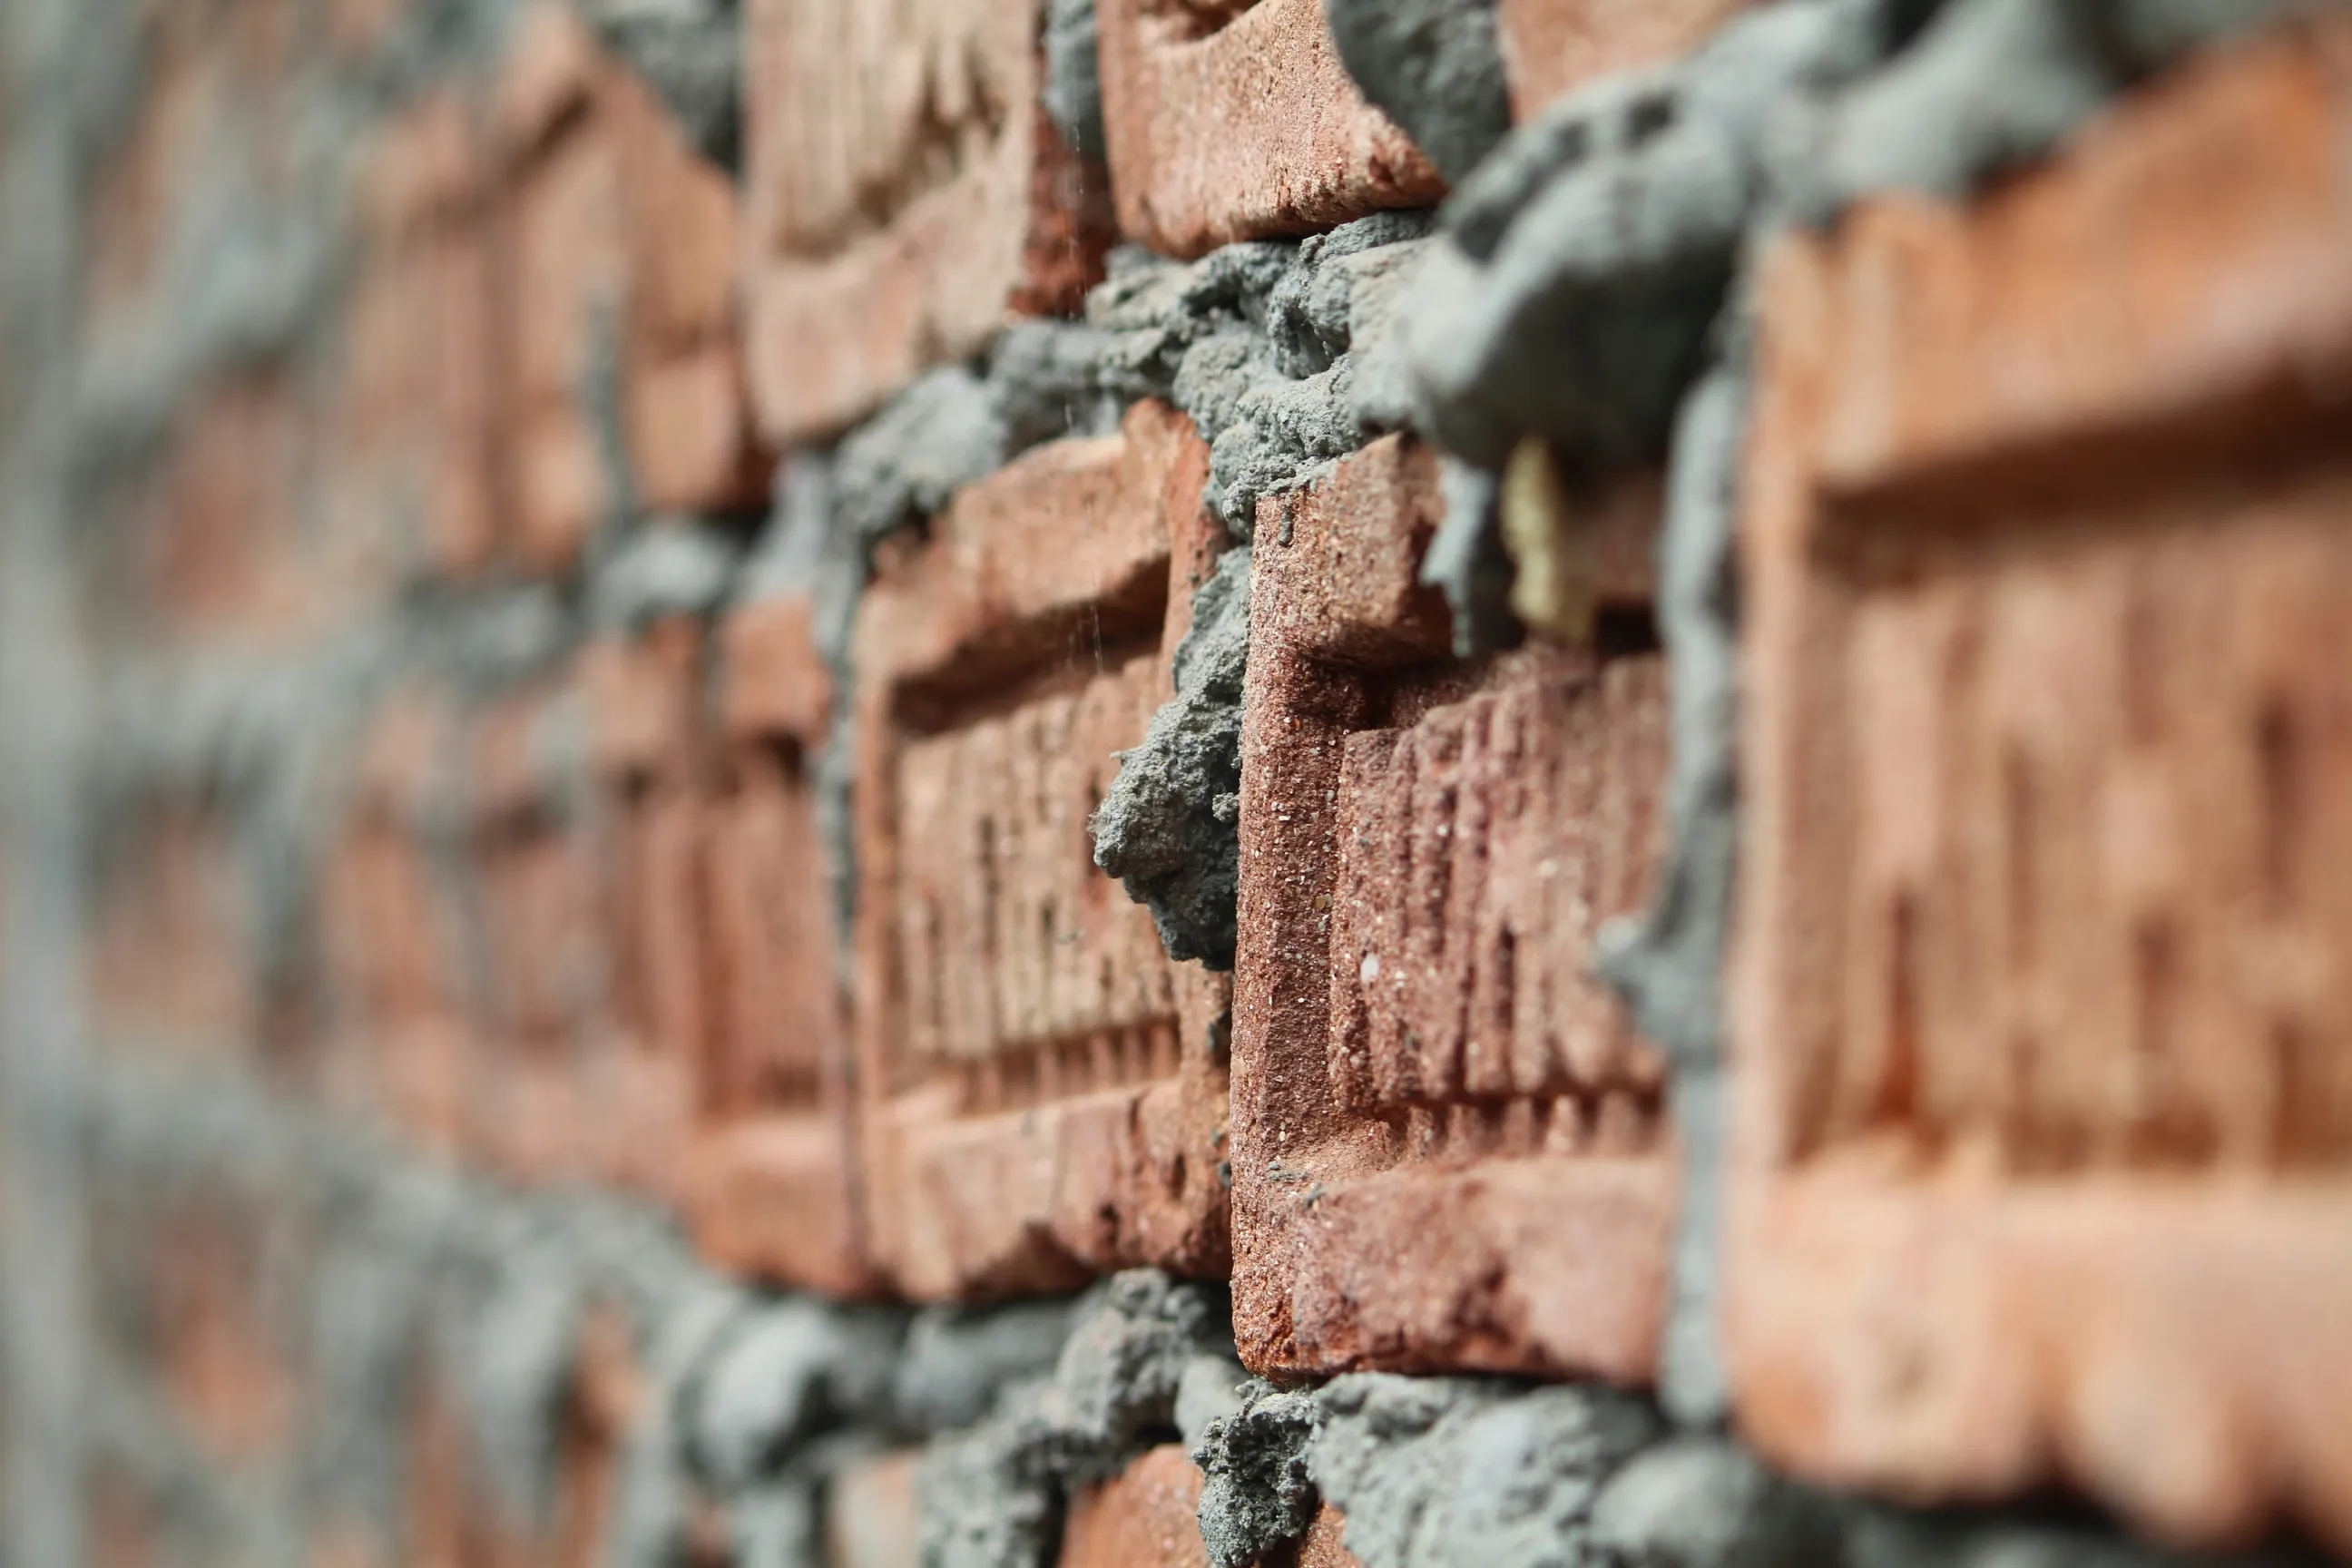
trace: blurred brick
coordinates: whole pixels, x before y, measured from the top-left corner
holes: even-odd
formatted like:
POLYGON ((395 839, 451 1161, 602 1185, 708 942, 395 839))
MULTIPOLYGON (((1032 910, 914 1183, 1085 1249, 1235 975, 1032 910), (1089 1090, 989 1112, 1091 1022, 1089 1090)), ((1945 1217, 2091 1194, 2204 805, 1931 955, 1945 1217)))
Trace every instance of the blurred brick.
POLYGON ((1495 18, 1516 121, 1534 119, 1554 98, 1612 75, 1665 64, 1692 49, 1750 0, 1496 0, 1495 18))
POLYGON ((743 251, 735 188, 726 172, 697 156, 673 119, 633 72, 614 66, 606 72, 603 100, 620 149, 628 250, 629 294, 625 421, 635 489, 639 504, 656 510, 707 511, 755 504, 764 499, 772 465, 754 438, 739 346, 738 279, 743 251))
POLYGON ((709 811, 704 797, 708 743, 702 711, 706 637, 698 622, 684 617, 661 621, 636 637, 607 639, 589 648, 583 661, 597 805, 594 819, 606 1028, 597 1069, 607 1077, 603 1100, 612 1107, 603 1163, 607 1173, 670 1202, 684 1195, 695 1108, 710 1054, 716 1002, 711 993, 708 870, 709 811))
POLYGON ((1994 1498, 2072 1480, 2173 1542, 2242 1540, 2286 1515, 2341 1548, 2352 1545, 2352 1001, 2335 957, 2351 939, 2352 816, 2348 411, 2352 411, 2352 30, 2339 18, 2215 51, 2128 100, 2050 163, 1958 210, 1890 197, 1852 214, 1834 238, 1784 240, 1765 272, 1759 396, 1744 490, 1744 812, 1734 1038, 1741 1052, 1726 1320, 1741 1424, 1768 1456, 1806 1476, 1927 1500, 1994 1498))
POLYGON ((226 1470, 284 1456, 300 1420, 300 1387, 292 1367, 286 1325, 274 1321, 266 1300, 265 1237, 255 1215, 231 1213, 218 1205, 182 1203, 155 1239, 148 1309, 154 1323, 153 1368, 163 1392, 185 1431, 210 1462, 226 1470))
POLYGON ((461 942, 452 881, 436 844, 449 804, 444 784, 457 759, 460 732, 451 709, 421 691, 396 695, 378 714, 362 740, 326 874, 326 952, 342 1041, 336 1054, 346 1103, 361 1101, 427 1147, 454 1149, 462 1132, 467 1087, 465 994, 457 959, 461 942))
POLYGON ((1113 234, 1103 168, 1067 149, 1040 108, 1042 0, 985 0, 967 5, 919 7, 878 26, 867 0, 750 0, 746 12, 746 130, 750 375, 761 427, 776 446, 835 432, 871 412, 926 368, 972 355, 1012 314, 1072 310, 1100 272, 1113 234))
POLYGON ((253 1044, 261 1015, 249 884, 236 853, 233 825, 216 809, 198 800, 152 801, 109 835, 94 874, 87 991, 100 1035, 116 1044, 165 1047, 222 1056, 242 1055, 253 1044))
POLYGON ((469 1077, 475 1144, 485 1157, 518 1175, 537 1179, 575 1175, 593 1158, 586 1063, 604 1012, 604 981, 595 841, 584 798, 589 777, 583 707, 565 670, 488 701, 469 717, 467 868, 471 880, 475 1043, 469 1077))
POLYGON ((1226 1268, 1225 1197, 1218 1172, 1224 1117, 1223 977, 1170 963, 1147 912, 1094 867, 1087 820, 1171 684, 1167 661, 1222 537, 1200 506, 1207 454, 1188 421, 1162 404, 1134 406, 1119 436, 1049 444, 960 493, 925 546, 887 565, 862 603, 856 632, 859 1069, 875 1246, 898 1283, 918 1296, 1054 1289, 1113 1268, 1149 1263, 1215 1278, 1226 1268))
POLYGON ((716 1018, 695 1153, 694 1231, 706 1255, 735 1270, 838 1295, 868 1293, 877 1283, 865 1249, 862 1183, 857 1166, 852 1042, 843 994, 833 866, 819 827, 814 766, 830 726, 831 680, 810 637, 810 604, 795 595, 756 602, 731 612, 723 625, 724 668, 719 701, 726 739, 718 790, 709 805, 709 912, 716 1018))
POLYGON ((1503 1371, 1643 1380, 1655 1357, 1674 1186, 1659 1060, 1588 968, 1599 924, 1643 906, 1660 843, 1666 751, 1663 669, 1657 656, 1538 646, 1468 665, 1446 657, 1444 608, 1415 584, 1415 567, 1441 514, 1433 459, 1393 437, 1350 458, 1311 489, 1263 502, 1254 563, 1251 652, 1243 741, 1241 954, 1235 973, 1233 1137, 1236 1331, 1244 1361, 1261 1373, 1295 1376, 1359 1367, 1503 1371))
POLYGON ((830 1485, 825 1508, 825 1562, 828 1568, 917 1568, 920 1561, 915 1483, 920 1451, 904 1450, 864 1460, 835 1474, 830 1485))
POLYGON ((1171 1444, 1147 1450, 1115 1479, 1085 1489, 1071 1502, 1059 1561, 1060 1568, 1207 1568, 1209 1560, 1196 1516, 1205 1479, 1182 1446, 1171 1444))
POLYGON ((1433 167, 1387 117, 1364 100, 1338 58, 1319 0, 1246 0, 1240 5, 1170 5, 1166 0, 1105 0, 1099 10, 1103 91, 1110 170, 1122 233, 1159 252, 1190 258, 1239 239, 1310 233, 1387 208, 1433 206, 1445 190, 1433 167))
POLYGON ((153 287, 178 211, 179 197, 194 187, 194 166, 222 133, 233 101, 226 60, 195 15, 175 6, 152 7, 143 30, 147 76, 133 115, 93 171, 85 212, 89 304, 100 323, 131 310, 153 287))
POLYGON ((427 94, 389 124, 361 177, 361 255, 346 298, 324 475, 330 535, 389 556, 400 570, 465 578, 487 569, 501 549, 503 501, 496 463, 499 444, 497 240, 489 209, 495 171, 481 105, 455 84, 427 94))
POLYGON ((528 569, 549 574, 571 568, 611 500, 613 478, 599 442, 593 399, 621 393, 629 294, 628 215, 624 195, 625 125, 609 110, 606 66, 584 26, 566 6, 545 0, 527 13, 501 71, 495 98, 510 247, 504 297, 513 336, 508 368, 514 550, 528 569))

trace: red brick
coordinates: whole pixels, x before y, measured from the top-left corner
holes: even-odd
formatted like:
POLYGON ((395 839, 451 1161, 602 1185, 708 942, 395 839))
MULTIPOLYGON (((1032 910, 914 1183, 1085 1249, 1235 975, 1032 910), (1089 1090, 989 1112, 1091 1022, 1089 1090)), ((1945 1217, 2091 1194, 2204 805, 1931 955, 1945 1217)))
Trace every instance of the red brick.
POLYGON ((486 1157, 520 1175, 534 1178, 575 1175, 592 1156, 586 1059, 595 1026, 603 947, 596 914, 597 870, 590 826, 579 809, 581 790, 558 763, 573 690, 561 671, 488 703, 471 720, 468 865, 475 889, 479 997, 467 1097, 475 1143, 486 1157))
POLYGON ((858 770, 858 1062, 875 1246, 899 1285, 919 1296, 1055 1288, 1116 1267, 1150 1263, 1218 1277, 1227 1262, 1224 1190, 1219 1177, 1226 1081, 1215 1026, 1224 1010, 1224 978, 1169 963, 1147 912, 1094 868, 1087 819, 1171 684, 1167 662, 1220 537, 1200 506, 1207 454, 1187 421, 1161 404, 1131 409, 1120 436, 1050 444, 960 493, 922 549, 887 564, 861 605, 856 639, 858 770))
POLYGON ((101 1034, 121 1043, 164 1044, 212 1053, 241 1053, 252 1039, 261 1014, 250 941, 250 906, 230 824, 217 812, 195 802, 161 803, 113 837, 94 884, 93 930, 87 991, 101 1034))
POLYGON ((152 8, 142 28, 147 74, 132 120, 98 168, 84 212, 89 261, 88 298, 99 322, 137 305, 155 283, 177 213, 177 198, 194 185, 190 166, 224 130, 234 96, 226 60, 194 15, 163 6, 152 8))
POLYGON ((1600 922, 1642 907, 1658 849, 1665 755, 1663 668, 1654 654, 1600 659, 1588 648, 1538 646, 1469 665, 1446 658, 1444 608, 1413 584, 1416 564, 1441 513, 1432 458, 1393 437, 1350 458, 1313 489, 1262 502, 1254 566, 1251 650, 1243 739, 1241 952, 1234 977, 1233 1146, 1236 1331, 1244 1361, 1259 1372, 1291 1376, 1363 1367, 1485 1370, 1644 1379, 1654 1363, 1674 1185, 1658 1058, 1587 967, 1600 922))
POLYGON ((1145 0, 1105 0, 1098 13, 1108 159, 1122 232, 1159 252, 1188 258, 1240 239, 1307 233, 1387 208, 1433 206, 1445 190, 1435 170, 1400 129, 1364 100, 1338 58, 1319 0, 1245 0, 1238 5, 1191 5, 1145 0))
POLYGON ((183 1427, 212 1462, 226 1468, 247 1465, 284 1453, 299 1422, 299 1383, 290 1364, 285 1326, 272 1321, 259 1290, 264 1275, 263 1238, 253 1218, 202 1205, 175 1215, 156 1238, 149 1304, 156 1321, 153 1373, 183 1427))
POLYGON ((867 0, 751 0, 746 14, 746 128, 750 375, 761 428, 776 446, 835 432, 870 413, 927 367, 973 354, 1012 314, 1072 310, 1100 269, 1113 234, 1102 167, 1070 152, 1039 108, 1041 0, 998 0, 913 11, 898 28, 873 26, 867 0))
POLYGON ((1115 1479, 1087 1488, 1071 1501, 1059 1563, 1061 1568, 1205 1568, 1209 1561, 1196 1516, 1205 1479, 1181 1445, 1166 1445, 1146 1451, 1115 1479))
POLYGON ((716 1014, 696 1146, 693 1215, 696 1236, 705 1254, 734 1270, 837 1294, 865 1294, 877 1283, 866 1255, 856 1136, 850 1030, 842 992, 833 870, 819 831, 813 769, 830 726, 831 681, 810 637, 810 604, 798 595, 742 606, 725 620, 721 698, 727 752, 709 812, 709 915, 716 1014))
POLYGON ((1664 64, 1693 48, 1748 4, 1749 0, 1497 0, 1496 11, 1498 36, 1516 121, 1532 120, 1553 99, 1609 76, 1664 64))
POLYGON ((829 1568, 917 1568, 920 1561, 915 1483, 920 1451, 907 1450, 886 1454, 846 1468, 832 1479, 827 1496, 825 1523, 825 1561, 829 1568))
POLYGON ((2352 32, 2339 21, 2213 52, 2128 100, 2047 165, 1958 209, 1890 198, 1853 214, 1833 238, 1785 241, 1767 268, 1757 416, 1745 489, 1744 796, 1734 1039, 1739 1049, 1726 1322, 1741 1424, 1768 1456, 1804 1475, 1927 1500, 1993 1498, 2071 1480, 2175 1542, 2242 1539, 2288 1515, 2339 1547, 2352 1545, 2352 1000, 2329 957, 2352 939, 2345 879, 2320 872, 2352 858, 2351 648, 2346 643, 2352 477, 2343 459, 2352 373, 2352 32))
POLYGON ((438 771, 454 760, 459 734, 452 711, 421 693, 406 693, 390 701, 371 725, 356 760, 348 805, 327 871, 327 958, 341 1030, 340 1069, 348 1100, 362 1100, 415 1140, 436 1148, 455 1148, 464 1126, 467 1033, 457 956, 457 916, 428 838, 438 771))
POLYGON ((581 21, 551 0, 528 15, 500 75, 496 100, 511 247, 503 298, 513 331, 506 395, 511 421, 514 549, 522 563, 534 571, 557 572, 571 566, 609 502, 611 488, 591 410, 583 400, 592 375, 619 374, 628 302, 628 216, 624 197, 624 138, 603 89, 608 68, 581 21))
POLYGON ((403 564, 448 577, 478 574, 492 563, 502 543, 497 463, 500 410, 497 339, 496 245, 488 205, 494 186, 490 148, 478 105, 454 87, 429 95, 393 122, 362 177, 362 248, 346 305, 324 478, 329 534, 393 554, 403 564))
POLYGON ((1307 1531, 1298 1543, 1295 1568, 1362 1568, 1360 1561, 1346 1548, 1344 1542, 1344 1517, 1328 1504, 1319 1507, 1307 1531))
POLYGON ((606 74, 603 102, 621 148, 629 274, 626 416, 633 480, 640 503, 655 510, 707 511, 755 503, 765 495, 772 465, 754 439, 738 342, 737 292, 743 249, 735 189, 727 173, 696 155, 668 113, 632 72, 615 67, 606 74))
POLYGON ((604 1162, 607 1173, 669 1201, 684 1195, 692 1121, 712 1044, 708 881, 709 813, 705 799, 708 739, 702 711, 706 637, 698 622, 681 617, 657 623, 639 637, 597 644, 584 658, 599 805, 597 876, 611 1037, 599 1063, 612 1107, 604 1162))

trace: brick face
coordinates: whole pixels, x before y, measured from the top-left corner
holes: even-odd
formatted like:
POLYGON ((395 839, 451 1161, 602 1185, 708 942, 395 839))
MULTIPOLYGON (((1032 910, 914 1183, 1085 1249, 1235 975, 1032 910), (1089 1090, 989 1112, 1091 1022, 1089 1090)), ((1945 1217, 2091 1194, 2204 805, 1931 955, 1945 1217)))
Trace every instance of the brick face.
POLYGON ((1614 74, 1663 65, 1691 49, 1746 5, 1749 0, 1496 0, 1495 14, 1515 121, 1530 121, 1554 98, 1614 74))
POLYGON ((1209 1561, 1196 1519, 1204 1478, 1181 1445, 1165 1445, 1147 1451, 1116 1478, 1086 1489, 1072 1502, 1059 1560, 1062 1568, 1205 1568, 1209 1561))
POLYGON ((1473 665, 1444 657, 1444 612, 1412 579, 1440 509, 1428 455, 1391 437, 1306 491, 1264 502, 1255 555, 1242 805, 1242 952, 1235 975, 1234 1143, 1237 1337, 1252 1368, 1286 1376, 1357 1367, 1460 1368, 1646 1378, 1654 1355, 1674 1186, 1658 1060, 1587 968, 1602 920, 1643 907, 1659 847, 1665 750, 1663 669, 1654 654, 1599 659, 1588 649, 1536 647, 1473 665))
POLYGON ((1743 1423, 1770 1454, 1807 1473, 1939 1497, 2001 1495, 2064 1475, 2179 1541, 2236 1538, 2288 1511, 2339 1544, 2352 1541, 2352 1467, 2325 1409, 2344 1397, 2352 1360, 2276 1351, 2352 1312, 2350 1016, 2326 953, 2347 941, 2352 907, 2317 869, 2352 852, 2343 774, 2340 606, 2351 584, 2338 371, 2352 361, 2352 299, 2342 268, 2352 39, 2340 26, 2289 30, 2188 67, 2107 118, 2047 169, 1960 210, 1891 199, 1853 215, 1834 240, 1786 242, 1767 270, 1761 402, 1748 479, 1748 820, 1737 993, 1742 1069, 1728 1322, 1743 1423))
POLYGON ((1066 147, 1039 106, 1041 4, 1020 0, 879 13, 862 0, 751 0, 747 6, 747 226, 751 272, 747 353, 761 428, 777 445, 834 432, 871 412, 927 366, 971 355, 1013 313, 1070 310, 1100 270, 1111 237, 1102 170, 1066 147))
POLYGON ((831 681, 811 639, 808 599, 793 594, 739 606, 724 621, 719 707, 724 751, 709 810, 709 915, 715 1016, 694 1164, 694 1220, 699 1244, 724 1264, 782 1282, 861 1295, 877 1285, 865 1248, 863 1184, 857 1163, 851 1032, 841 984, 832 859, 819 832, 813 766, 831 726, 831 681))
POLYGON ((1222 978, 1170 963, 1146 912, 1094 868, 1086 822, 1116 770, 1115 750, 1137 742, 1171 683, 1167 663, 1218 536, 1199 503, 1207 454, 1188 423, 1161 404, 1133 409, 1120 436, 1048 445, 961 494, 924 550, 882 575, 861 608, 857 634, 859 794, 859 1030, 877 1244, 898 1283, 917 1295, 1056 1288, 1100 1269, 1146 1262, 1213 1273, 1224 1263, 1223 1190, 1215 1170, 1223 1125, 1222 978))
POLYGON ((1260 0, 1225 8, 1172 6, 1164 0, 1106 0, 1098 11, 1109 167, 1123 234, 1163 253, 1190 258, 1238 239, 1306 234, 1387 208, 1433 205, 1445 190, 1433 165, 1385 116, 1364 101, 1338 58, 1318 0, 1260 0))

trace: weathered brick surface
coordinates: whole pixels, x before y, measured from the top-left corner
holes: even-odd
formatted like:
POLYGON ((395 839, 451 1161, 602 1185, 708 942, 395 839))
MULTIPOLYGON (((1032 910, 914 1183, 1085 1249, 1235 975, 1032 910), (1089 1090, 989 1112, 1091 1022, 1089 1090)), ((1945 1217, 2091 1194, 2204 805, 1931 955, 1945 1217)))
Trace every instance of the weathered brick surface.
POLYGON ((868 414, 926 367, 975 353, 1012 314, 1070 310, 1100 271, 1112 236, 1102 166, 1069 150, 1041 109, 1040 0, 996 0, 878 14, 864 0, 751 0, 746 8, 746 133, 750 369, 761 427, 778 446, 836 430, 868 414))
POLYGON ((1440 510, 1429 454, 1391 437, 1349 460, 1311 489, 1263 502, 1255 563, 1251 654, 1243 740, 1241 954, 1235 973, 1234 1134, 1236 1333, 1252 1368, 1287 1375, 1366 1366, 1570 1373, 1640 1381, 1654 1359, 1674 1186, 1658 1058, 1588 969, 1600 922, 1642 907, 1657 852, 1665 755, 1663 671, 1657 656, 1540 646, 1466 666, 1445 657, 1444 608, 1413 577, 1440 510))
POLYGON ((712 1258, 748 1273, 841 1294, 866 1293, 877 1283, 865 1254, 861 1173, 857 1170, 851 1034, 841 983, 833 868, 819 831, 813 767, 830 728, 832 682, 810 636, 808 599, 794 594, 739 607, 725 620, 719 705, 725 750, 709 814, 709 915, 715 1021, 694 1158, 693 1216, 698 1241, 712 1258))
POLYGON ((1196 1517, 1204 1479, 1183 1446, 1171 1444, 1147 1450, 1117 1477, 1084 1489, 1071 1503, 1059 1559, 1060 1568, 1205 1568, 1209 1561, 1196 1517))
POLYGON ((2335 1326, 2352 1317, 2352 1009, 2335 962, 2352 924, 2339 867, 2352 855, 2347 758, 2346 372, 2351 368, 2352 33, 2337 22, 2225 50, 2148 89, 2042 170, 1960 209, 1889 198, 1853 214, 1834 239, 1784 242, 1767 270, 1759 405, 1747 484, 1746 795, 1736 1026, 1740 1068, 1727 1318, 1742 1426, 1773 1457, 1804 1473, 1929 1498, 2006 1496, 2062 1478, 2088 1487, 2159 1534, 2194 1542, 2243 1535, 2286 1513, 2340 1545, 2352 1544, 2352 1448, 2336 1415, 2352 1394, 2352 1355, 2335 1326))
POLYGON ((1190 258, 1238 239, 1303 234, 1388 208, 1433 205, 1445 188, 1433 166, 1389 119, 1364 100, 1338 58, 1319 0, 1244 0, 1241 5, 1196 5, 1184 0, 1105 0, 1098 16, 1108 153, 1122 234, 1163 253, 1190 258))
POLYGON ((1116 750, 1137 743, 1171 683, 1167 664, 1220 535, 1200 507, 1207 454, 1185 418, 1150 401, 1130 411, 1120 436, 1053 443, 961 492, 924 548, 887 567, 861 606, 856 637, 860 903, 857 966, 859 1058, 876 1246, 898 1283, 919 1296, 1059 1287, 1109 1268, 1148 1262, 1213 1275, 1224 1266, 1223 978, 1169 963, 1147 912, 1093 866, 1087 820, 1117 770, 1116 750))
POLYGON ((1495 18, 1516 121, 1528 121, 1559 95, 1613 74, 1664 64, 1696 46, 1749 0, 1496 0, 1495 18))

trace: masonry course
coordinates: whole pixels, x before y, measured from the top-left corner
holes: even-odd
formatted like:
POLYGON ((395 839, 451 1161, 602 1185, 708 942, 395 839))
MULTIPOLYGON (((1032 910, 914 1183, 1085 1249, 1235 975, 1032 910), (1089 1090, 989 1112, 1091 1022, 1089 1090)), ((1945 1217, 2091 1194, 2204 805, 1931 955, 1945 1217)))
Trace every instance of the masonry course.
POLYGON ((0 626, 2 937, 58 968, 11 963, 0 1027, 8 1342, 0 1450, 23 1483, 0 1513, 11 1561, 514 1564, 2319 1564, 2352 1544, 2338 1405, 2344 1091, 2327 884, 2340 395, 2344 25, 2329 4, 1980 0, 1009 0, 879 8, 841 0, 215 0, 201 16, 32 0, 0 30, 1 573, 58 591, 0 626))

